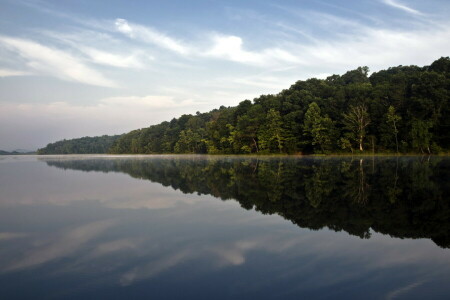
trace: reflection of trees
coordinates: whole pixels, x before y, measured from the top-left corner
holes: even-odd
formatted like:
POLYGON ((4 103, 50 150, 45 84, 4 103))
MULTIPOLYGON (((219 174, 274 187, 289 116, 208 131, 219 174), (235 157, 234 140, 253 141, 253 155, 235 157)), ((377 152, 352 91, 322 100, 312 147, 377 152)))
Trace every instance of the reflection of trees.
POLYGON ((344 195, 350 199, 355 203, 362 205, 364 205, 368 202, 369 192, 370 185, 368 184, 365 171, 364 160, 360 159, 358 163, 350 162, 343 162, 342 167, 342 173, 345 179, 344 184, 346 188, 345 189, 344 195))
POLYGON ((335 183, 332 182, 333 178, 330 174, 332 173, 330 164, 325 163, 318 166, 312 166, 311 171, 312 171, 312 175, 305 178, 305 195, 309 202, 312 207, 317 208, 323 200, 325 200, 330 194, 334 187, 335 183))
POLYGON ((278 214, 291 221, 299 226, 316 230, 326 227, 336 231, 344 230, 349 233, 364 238, 370 237, 370 229, 401 238, 429 238, 442 247, 450 247, 450 219, 449 186, 445 178, 449 179, 450 159, 423 159, 415 157, 403 158, 378 158, 374 161, 345 159, 247 158, 207 158, 194 156, 184 158, 116 159, 46 160, 47 164, 58 168, 108 172, 122 172, 136 178, 146 179, 180 190, 185 193, 209 194, 222 199, 235 199, 246 209, 255 209, 264 214, 278 214))

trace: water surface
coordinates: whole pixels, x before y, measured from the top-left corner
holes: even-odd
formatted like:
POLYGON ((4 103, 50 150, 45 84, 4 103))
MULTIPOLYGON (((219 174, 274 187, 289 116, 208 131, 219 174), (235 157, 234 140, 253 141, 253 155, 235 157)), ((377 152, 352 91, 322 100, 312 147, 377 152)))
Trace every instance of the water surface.
POLYGON ((4 299, 116 299, 120 298, 193 299, 297 299, 301 298, 332 299, 444 299, 450 297, 450 202, 449 197, 450 159, 441 157, 367 158, 288 158, 197 156, 172 156, 29 156, 0 158, 0 293, 4 299))

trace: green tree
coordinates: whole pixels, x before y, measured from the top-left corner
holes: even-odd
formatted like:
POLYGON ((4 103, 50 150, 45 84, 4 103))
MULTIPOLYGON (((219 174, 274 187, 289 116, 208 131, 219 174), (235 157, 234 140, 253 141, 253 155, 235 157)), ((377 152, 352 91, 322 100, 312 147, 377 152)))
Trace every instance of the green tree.
POLYGON ((330 145, 333 132, 334 125, 331 119, 327 115, 322 117, 320 108, 316 102, 312 102, 309 106, 304 118, 304 125, 303 130, 304 134, 311 143, 313 145, 318 145, 323 153, 326 147, 330 145))
POLYGON ((270 109, 266 116, 266 122, 259 132, 258 137, 261 149, 268 149, 269 151, 274 148, 281 153, 283 148, 283 146, 285 139, 285 132, 282 126, 283 125, 281 117, 279 111, 274 109, 270 109))
POLYGON ((401 117, 396 114, 395 108, 391 105, 390 107, 389 105, 388 111, 386 115, 387 123, 390 125, 392 129, 392 133, 393 133, 395 137, 396 146, 396 150, 397 154, 399 152, 398 139, 398 131, 397 124, 401 119, 401 117))
POLYGON ((423 153, 424 153, 424 149, 426 149, 428 153, 431 153, 430 148, 432 135, 429 131, 433 126, 432 122, 430 121, 419 120, 415 119, 417 120, 413 120, 412 124, 411 133, 412 141, 412 145, 415 149, 419 150, 423 153))

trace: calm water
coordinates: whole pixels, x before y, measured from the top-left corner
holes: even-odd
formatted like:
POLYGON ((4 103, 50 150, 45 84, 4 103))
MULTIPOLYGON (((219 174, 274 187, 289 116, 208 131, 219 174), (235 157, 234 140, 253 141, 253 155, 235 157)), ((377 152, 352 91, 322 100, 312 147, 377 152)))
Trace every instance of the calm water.
POLYGON ((32 157, 0 157, 0 298, 5 299, 129 299, 133 298, 178 299, 450 299, 450 158, 409 157, 405 158, 251 158, 188 156, 123 157, 79 156, 32 157))

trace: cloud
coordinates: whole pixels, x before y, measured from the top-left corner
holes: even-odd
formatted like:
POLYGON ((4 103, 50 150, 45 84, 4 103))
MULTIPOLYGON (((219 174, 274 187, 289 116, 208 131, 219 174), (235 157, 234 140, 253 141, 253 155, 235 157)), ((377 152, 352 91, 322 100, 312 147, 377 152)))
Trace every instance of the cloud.
POLYGON ((0 77, 5 77, 18 76, 22 76, 31 75, 31 73, 29 72, 15 70, 7 69, 0 69, 0 77))
MULTIPOLYGON (((93 63, 106 65, 115 67, 124 68, 143 68, 144 65, 142 61, 138 58, 139 54, 121 55, 115 54, 108 52, 89 47, 79 47, 78 49, 87 55, 93 63)), ((147 57, 151 59, 150 55, 147 57)))
POLYGON ((113 107, 138 107, 139 109, 152 108, 166 108, 185 107, 202 104, 201 102, 197 102, 191 99, 188 99, 178 102, 175 101, 174 97, 169 96, 153 95, 149 95, 145 96, 123 96, 113 97, 107 98, 100 100, 100 107, 106 107, 104 106, 113 107))
POLYGON ((121 68, 144 68, 149 61, 155 59, 150 55, 149 55, 142 49, 138 49, 123 41, 115 39, 108 33, 84 29, 82 30, 77 30, 74 32, 66 33, 51 31, 41 31, 45 36, 50 38, 54 41, 58 41, 72 48, 73 52, 81 52, 85 59, 93 63, 121 68))
POLYGON ((117 84, 106 78, 100 73, 84 64, 81 60, 61 50, 48 47, 30 40, 20 39, 3 36, 0 36, 0 44, 4 47, 18 54, 22 58, 26 60, 26 64, 28 68, 44 75, 50 75, 65 80, 78 82, 86 84, 107 87, 117 87, 117 84))
POLYGON ((115 27, 117 31, 128 36, 130 38, 139 40, 143 42, 153 44, 162 48, 167 49, 174 52, 183 55, 187 55, 190 51, 187 47, 180 42, 149 27, 131 23, 124 19, 115 19, 115 27))
POLYGON ((213 45, 209 50, 204 53, 207 56, 253 65, 270 65, 279 61, 283 62, 296 63, 301 62, 298 58, 287 51, 279 48, 271 48, 265 49, 259 52, 255 52, 244 50, 242 46, 243 42, 241 38, 237 36, 230 36, 216 35, 213 39, 213 45))
POLYGON ((405 5, 395 1, 396 0, 382 0, 383 3, 390 6, 404 11, 411 14, 418 15, 424 15, 420 11, 413 9, 405 5))
POLYGON ((299 50, 310 66, 325 65, 329 70, 338 67, 344 71, 351 63, 354 67, 363 65, 367 65, 376 70, 394 65, 405 64, 428 64, 433 60, 448 52, 450 48, 450 26, 445 26, 442 28, 431 31, 426 28, 410 31, 367 28, 360 33, 343 36, 338 40, 331 41, 302 47, 299 50))

